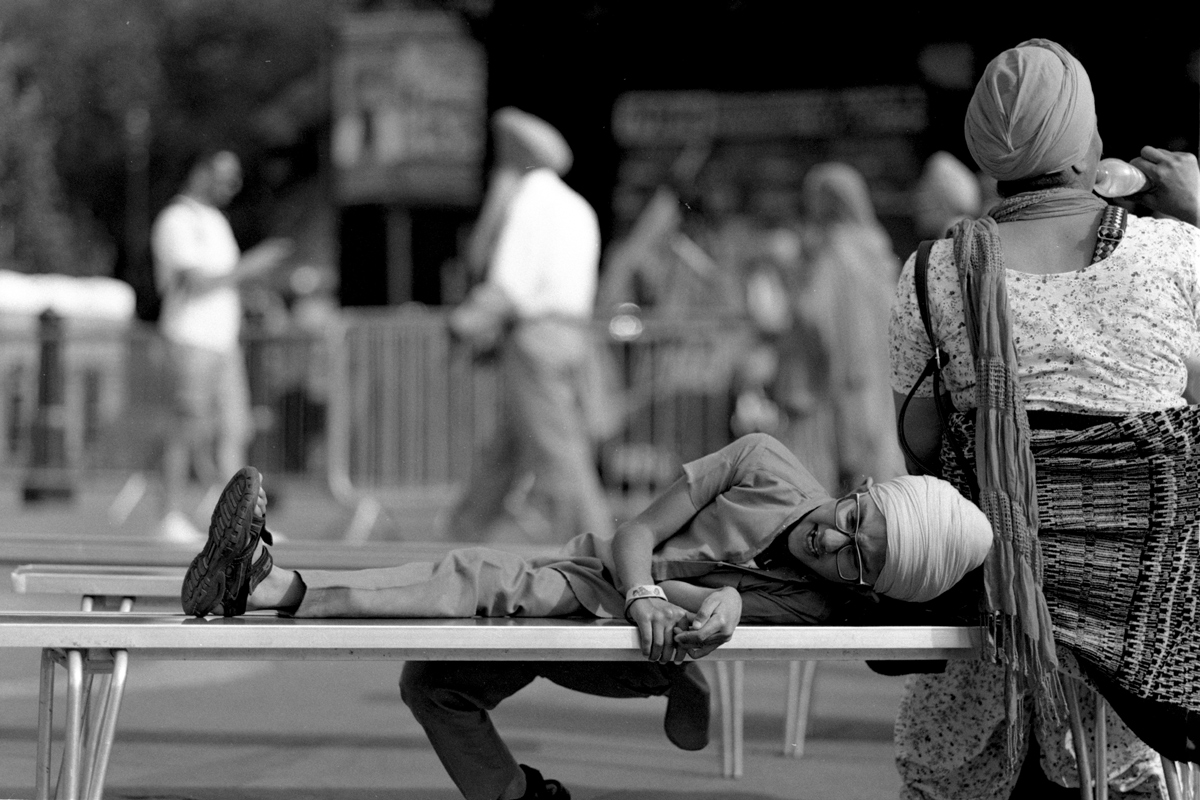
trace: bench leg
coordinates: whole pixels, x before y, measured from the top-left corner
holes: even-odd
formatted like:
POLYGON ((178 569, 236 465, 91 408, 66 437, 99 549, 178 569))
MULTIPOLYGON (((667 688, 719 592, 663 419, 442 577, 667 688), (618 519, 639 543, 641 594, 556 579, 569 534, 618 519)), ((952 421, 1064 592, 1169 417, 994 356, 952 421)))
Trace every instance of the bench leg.
POLYGON ((722 729, 722 775, 726 778, 737 778, 743 776, 743 766, 744 661, 716 661, 716 666, 722 729))
POLYGON ((83 692, 84 675, 83 666, 83 654, 78 650, 71 650, 66 652, 68 677, 66 723, 63 751, 63 760, 56 795, 64 800, 79 800, 81 752, 82 748, 83 692))
POLYGON ((113 671, 110 679, 102 717, 93 746, 93 752, 84 796, 88 800, 101 800, 105 781, 108 763, 112 749, 121 702, 128 672, 128 651, 116 649, 113 653, 113 671))
POLYGON ((1095 692, 1095 724, 1094 745, 1095 800, 1108 800, 1107 767, 1107 732, 1106 715, 1107 709, 1106 702, 1100 692, 1095 692))
POLYGON ((35 782, 35 800, 49 800, 51 765, 51 744, 54 690, 56 667, 53 652, 43 649, 41 657, 39 691, 38 734, 35 782))
POLYGON ((1163 768, 1165 781, 1167 788, 1169 800, 1183 800, 1184 796, 1182 789, 1179 771, 1177 771, 1177 766, 1176 762, 1160 755, 1163 768))
POLYGON ((733 731, 733 778, 742 778, 744 771, 743 757, 744 751, 744 701, 745 661, 733 661, 732 713, 733 731))
POLYGON ((1169 800, 1200 800, 1200 766, 1189 762, 1176 762, 1160 755, 1168 792, 1169 800))
POLYGON ((787 700, 787 714, 782 755, 798 758, 803 756, 817 662, 809 660, 801 662, 790 662, 789 669, 787 700))
POLYGON ((731 689, 730 671, 728 662, 722 661, 715 661, 716 668, 721 724, 721 739, 722 773, 723 777, 729 778, 733 777, 733 757, 732 753, 733 741, 731 689))
POLYGON ((1074 679, 1064 678, 1062 682, 1069 712, 1069 718, 1076 757, 1079 782, 1079 789, 1081 800, 1092 800, 1092 780, 1090 760, 1083 730, 1078 694, 1074 679))
POLYGON ((109 680, 109 675, 97 675, 89 670, 85 659, 84 673, 82 734, 80 765, 81 796, 86 798, 88 781, 95 755, 95 744, 98 740, 99 728, 104 716, 109 680))

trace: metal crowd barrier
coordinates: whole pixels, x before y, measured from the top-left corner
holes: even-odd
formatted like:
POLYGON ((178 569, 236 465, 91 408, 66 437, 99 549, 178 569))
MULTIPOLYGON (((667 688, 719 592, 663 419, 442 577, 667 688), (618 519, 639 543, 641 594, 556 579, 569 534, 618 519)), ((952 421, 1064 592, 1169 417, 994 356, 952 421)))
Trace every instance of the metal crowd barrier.
MULTIPOLYGON (((495 428, 502 399, 495 365, 476 361, 464 346, 451 342, 442 309, 344 309, 329 329, 319 334, 297 330, 246 333, 245 346, 257 432, 250 459, 266 472, 327 481, 333 497, 353 508, 368 502, 385 507, 395 495, 453 493, 469 476, 472 459, 495 428)), ((683 322, 627 318, 596 321, 593 395, 608 421, 596 444, 602 480, 617 502, 639 503, 675 478, 680 463, 718 448, 730 440, 731 379, 750 335, 742 322, 712 319, 683 322)), ((83 325, 67 321, 57 342, 63 372, 57 408, 38 417, 42 341, 35 326, 0 328, 0 475, 18 479, 27 471, 39 423, 50 419, 63 439, 65 464, 79 480, 103 473, 156 472, 162 436, 170 420, 165 348, 153 326, 138 323, 122 326, 83 325)))
MULTIPOLYGON (((356 503, 367 497, 385 504, 388 492, 417 488, 452 490, 468 478, 473 457, 494 430, 503 400, 494 364, 473 361, 470 351, 449 339, 443 311, 377 311, 347 310, 331 343, 332 374, 328 438, 330 485, 343 502, 356 503)), ((617 503, 639 504, 677 477, 679 464, 718 448, 730 440, 731 379, 750 336, 748 327, 739 321, 715 320, 680 322, 628 319, 596 322, 592 386, 594 404, 607 420, 597 443, 598 466, 604 483, 617 503)))

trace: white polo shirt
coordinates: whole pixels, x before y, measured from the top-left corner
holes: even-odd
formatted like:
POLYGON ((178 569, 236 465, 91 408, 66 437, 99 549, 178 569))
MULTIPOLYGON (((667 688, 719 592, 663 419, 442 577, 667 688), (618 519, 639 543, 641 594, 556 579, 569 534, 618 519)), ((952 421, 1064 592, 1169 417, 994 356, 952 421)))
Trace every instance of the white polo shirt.
POLYGON ((227 351, 237 346, 242 313, 240 298, 236 286, 223 287, 203 292, 182 292, 176 286, 177 273, 190 269, 205 276, 223 276, 233 272, 240 258, 240 250, 227 219, 219 209, 184 196, 178 196, 160 213, 153 226, 151 236, 156 282, 163 299, 159 325, 164 335, 170 341, 216 351, 227 351))

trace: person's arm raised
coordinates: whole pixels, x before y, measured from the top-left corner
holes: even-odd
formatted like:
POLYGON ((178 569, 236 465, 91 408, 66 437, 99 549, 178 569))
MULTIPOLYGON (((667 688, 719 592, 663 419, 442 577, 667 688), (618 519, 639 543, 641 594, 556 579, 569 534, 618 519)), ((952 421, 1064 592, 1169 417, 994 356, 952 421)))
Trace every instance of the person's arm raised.
POLYGON ((289 258, 294 248, 291 240, 283 237, 274 237, 265 240, 243 252, 234 270, 220 275, 211 275, 199 269, 181 266, 176 272, 178 284, 183 290, 193 294, 203 294, 220 288, 235 287, 246 281, 264 276, 280 266, 289 258))
POLYGON ((1140 200, 1151 209, 1200 228, 1200 166, 1195 155, 1191 153, 1170 151, 1147 146, 1142 148, 1140 157, 1132 159, 1131 163, 1146 174, 1150 181, 1150 187, 1135 198, 1140 200))

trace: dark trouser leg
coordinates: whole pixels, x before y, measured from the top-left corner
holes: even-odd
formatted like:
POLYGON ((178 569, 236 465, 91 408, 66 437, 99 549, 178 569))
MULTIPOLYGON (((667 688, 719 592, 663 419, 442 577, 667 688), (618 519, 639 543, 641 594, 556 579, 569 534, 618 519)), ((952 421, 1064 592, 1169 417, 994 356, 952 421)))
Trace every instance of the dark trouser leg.
POLYGON ((401 696, 423 728, 449 775, 467 800, 496 800, 521 773, 518 765, 490 719, 489 711, 540 675, 563 687, 594 695, 619 698, 638 698, 665 694, 670 689, 670 671, 677 667, 643 662, 407 662, 400 681, 401 696))
POLYGON ((401 697, 423 728, 446 771, 467 800, 496 800, 516 780, 523 777, 518 765, 490 719, 489 712, 503 700, 530 683, 537 675, 536 665, 517 662, 407 662, 400 680, 401 697))

